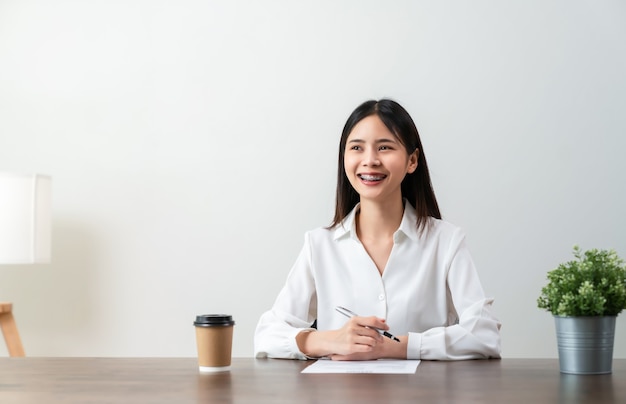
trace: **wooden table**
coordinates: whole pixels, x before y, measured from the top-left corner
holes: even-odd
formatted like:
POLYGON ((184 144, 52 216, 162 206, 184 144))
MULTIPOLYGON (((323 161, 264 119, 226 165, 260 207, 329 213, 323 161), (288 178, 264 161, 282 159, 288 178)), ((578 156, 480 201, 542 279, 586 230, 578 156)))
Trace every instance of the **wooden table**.
POLYGON ((626 359, 613 360, 613 374, 605 375, 581 376, 560 374, 557 359, 515 359, 442 362, 422 361, 415 374, 404 375, 348 374, 300 374, 301 370, 312 363, 292 360, 260 360, 249 358, 234 358, 231 372, 215 374, 199 374, 195 358, 0 358, 0 403, 193 403, 197 402, 218 403, 347 403, 351 402, 390 403, 415 402, 438 403, 613 403, 626 403, 626 359))

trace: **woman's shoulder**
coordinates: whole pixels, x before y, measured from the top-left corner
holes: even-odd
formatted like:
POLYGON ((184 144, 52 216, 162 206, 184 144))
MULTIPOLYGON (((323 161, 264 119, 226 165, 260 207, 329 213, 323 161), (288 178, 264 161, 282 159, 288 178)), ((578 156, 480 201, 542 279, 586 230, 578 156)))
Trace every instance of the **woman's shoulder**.
POLYGON ((338 241, 353 238, 352 231, 351 227, 347 227, 344 222, 334 226, 323 226, 312 229, 305 232, 305 242, 311 246, 332 245, 336 245, 338 241))
POLYGON ((430 216, 424 228, 423 235, 425 237, 450 238, 464 238, 464 230, 459 226, 446 220, 442 219, 438 219, 430 216))
POLYGON ((435 238, 448 237, 458 233, 463 233, 460 227, 446 220, 430 216, 426 217, 419 221, 414 207, 405 200, 405 210, 402 222, 399 229, 404 232, 410 238, 414 240, 422 240, 435 238))
POLYGON ((432 217, 429 217, 429 224, 430 224, 434 227, 441 229, 443 231, 454 231, 461 228, 457 225, 444 219, 440 219, 432 217))
POLYGON ((318 240, 323 239, 332 239, 341 225, 337 225, 339 226, 329 227, 322 226, 312 229, 305 232, 305 237, 312 239, 318 240))

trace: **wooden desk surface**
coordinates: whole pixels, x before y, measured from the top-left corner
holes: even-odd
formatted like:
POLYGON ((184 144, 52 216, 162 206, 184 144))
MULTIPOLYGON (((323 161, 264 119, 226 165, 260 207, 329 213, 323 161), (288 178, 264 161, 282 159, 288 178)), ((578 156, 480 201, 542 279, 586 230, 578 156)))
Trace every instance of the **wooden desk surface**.
POLYGON ((230 373, 199 374, 195 358, 28 358, 0 358, 0 404, 19 403, 192 403, 198 402, 217 403, 333 403, 366 402, 389 403, 411 402, 444 403, 599 403, 626 403, 626 359, 614 359, 612 375, 581 376, 560 374, 557 359, 514 359, 442 362, 422 361, 414 375, 339 374, 300 374, 301 370, 314 362, 243 358, 234 358, 230 373))

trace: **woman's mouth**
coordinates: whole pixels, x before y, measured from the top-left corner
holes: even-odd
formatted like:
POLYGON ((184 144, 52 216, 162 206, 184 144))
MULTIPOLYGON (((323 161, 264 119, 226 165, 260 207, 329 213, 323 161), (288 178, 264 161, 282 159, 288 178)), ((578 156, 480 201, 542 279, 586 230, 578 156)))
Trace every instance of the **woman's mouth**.
POLYGON ((379 174, 357 174, 357 178, 358 177, 362 180, 368 182, 377 182, 382 180, 387 177, 385 176, 387 175, 379 174))

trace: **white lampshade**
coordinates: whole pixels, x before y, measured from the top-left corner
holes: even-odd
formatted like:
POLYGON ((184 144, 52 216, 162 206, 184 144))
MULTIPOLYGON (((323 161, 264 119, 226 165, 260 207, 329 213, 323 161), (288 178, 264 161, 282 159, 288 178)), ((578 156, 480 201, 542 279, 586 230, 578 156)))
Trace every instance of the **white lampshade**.
POLYGON ((34 174, 19 174, 0 172, 0 264, 20 264, 43 263, 50 261, 51 250, 51 180, 49 176, 34 174))

